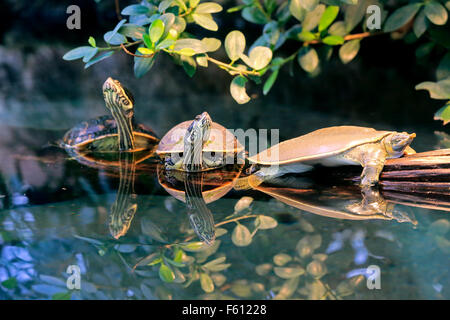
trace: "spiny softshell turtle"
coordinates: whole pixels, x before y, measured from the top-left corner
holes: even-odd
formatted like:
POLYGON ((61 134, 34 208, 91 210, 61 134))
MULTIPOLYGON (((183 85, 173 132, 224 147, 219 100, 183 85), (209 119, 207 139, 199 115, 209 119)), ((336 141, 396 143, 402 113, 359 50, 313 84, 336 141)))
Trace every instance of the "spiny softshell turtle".
POLYGON ((409 145, 415 137, 415 133, 409 134, 405 132, 385 131, 380 131, 370 128, 355 126, 339 126, 320 129, 305 135, 282 142, 247 159, 260 169, 252 178, 263 181, 269 177, 278 176, 291 172, 299 173, 311 170, 316 165, 330 166, 351 165, 360 165, 364 167, 361 177, 361 185, 366 187, 377 184, 386 159, 400 157, 406 154, 416 153, 409 145))
POLYGON ((165 162, 166 169, 193 172, 210 170, 222 167, 227 164, 231 164, 235 163, 235 158, 242 155, 244 148, 232 133, 220 124, 213 122, 207 112, 204 112, 192 121, 185 121, 172 128, 161 140, 156 152, 165 162))
POLYGON ((109 77, 103 85, 103 94, 106 106, 110 111, 112 115, 107 115, 97 118, 81 122, 65 134, 60 145, 69 150, 78 154, 93 153, 130 152, 136 152, 153 149, 159 140, 151 129, 141 124, 136 123, 134 117, 134 99, 130 92, 120 84, 120 82, 109 77))
POLYGON ((313 184, 308 180, 301 177, 279 177, 268 183, 263 183, 253 187, 254 189, 269 195, 278 200, 288 205, 304 211, 319 215, 338 219, 355 220, 370 220, 374 219, 389 220, 395 220, 398 222, 409 222, 416 226, 417 222, 414 218, 410 218, 406 212, 397 209, 394 203, 385 200, 377 189, 369 188, 357 189, 353 186, 324 186, 313 184))
POLYGON ((157 170, 158 174, 158 181, 163 188, 172 196, 180 201, 185 202, 190 223, 197 236, 204 242, 210 246, 215 240, 215 234, 214 219, 211 211, 207 208, 206 204, 217 200, 229 192, 233 187, 242 170, 243 165, 236 164, 223 167, 216 170, 205 172, 186 172, 175 170, 166 170, 163 165, 159 165, 157 170))

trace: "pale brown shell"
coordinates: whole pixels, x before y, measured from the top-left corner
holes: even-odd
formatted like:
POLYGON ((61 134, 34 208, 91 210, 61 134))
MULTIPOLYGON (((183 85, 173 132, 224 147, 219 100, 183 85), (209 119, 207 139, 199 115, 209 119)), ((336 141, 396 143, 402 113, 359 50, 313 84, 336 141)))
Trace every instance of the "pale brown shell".
POLYGON ((379 131, 372 128, 353 126, 338 126, 320 129, 299 137, 284 141, 247 159, 252 163, 256 163, 265 165, 282 164, 323 159, 329 157, 335 156, 360 145, 379 141, 389 134, 394 133, 391 131, 379 131))
MULTIPOLYGON (((244 148, 230 131, 218 123, 213 122, 211 127, 210 138, 205 144, 203 150, 205 152, 231 152, 238 153, 245 149, 244 148)), ((192 120, 183 122, 174 127, 162 138, 156 151, 158 155, 170 153, 184 152, 184 136, 188 127, 192 122, 192 120)))

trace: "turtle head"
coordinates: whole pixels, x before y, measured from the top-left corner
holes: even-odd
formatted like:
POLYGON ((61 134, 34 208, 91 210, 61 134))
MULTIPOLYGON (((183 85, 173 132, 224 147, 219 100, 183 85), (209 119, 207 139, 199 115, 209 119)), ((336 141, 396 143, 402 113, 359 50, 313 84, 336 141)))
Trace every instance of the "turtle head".
POLYGON ((395 158, 400 157, 404 154, 407 147, 411 144, 412 140, 416 137, 415 133, 410 134, 405 132, 394 132, 386 137, 384 140, 384 145, 387 152, 389 158, 395 158))
POLYGON ((127 89, 122 86, 120 82, 109 77, 103 85, 103 94, 106 106, 110 111, 117 125, 119 140, 119 147, 120 151, 125 151, 134 149, 134 141, 132 124, 134 113, 134 99, 131 93, 127 89))
POLYGON ((200 171, 202 163, 202 153, 204 144, 208 141, 210 134, 212 122, 211 118, 207 112, 203 112, 201 115, 197 115, 187 130, 184 139, 184 153, 183 166, 186 171, 200 171))

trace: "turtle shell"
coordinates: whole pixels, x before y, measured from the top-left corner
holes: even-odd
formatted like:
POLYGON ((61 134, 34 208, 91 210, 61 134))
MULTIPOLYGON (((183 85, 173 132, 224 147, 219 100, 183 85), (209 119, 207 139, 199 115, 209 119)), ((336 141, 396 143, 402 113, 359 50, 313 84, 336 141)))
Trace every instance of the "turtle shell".
MULTIPOLYGON (((244 148, 230 131, 218 123, 212 122, 209 140, 205 144, 203 148, 203 152, 223 152, 232 153, 230 152, 238 153, 244 150, 244 148)), ((184 151, 184 137, 187 129, 192 122, 192 120, 183 122, 174 127, 162 138, 156 151, 158 155, 170 153, 179 153, 184 151)))
POLYGON ((380 131, 370 128, 355 126, 338 126, 320 129, 299 137, 284 141, 260 153, 248 158, 250 162, 264 165, 287 164, 298 162, 317 160, 335 156, 360 145, 377 142, 393 132, 391 131, 380 131))
MULTIPOLYGON (((84 121, 77 125, 66 133, 63 138, 61 144, 65 147, 81 149, 94 152, 110 152, 118 150, 117 125, 113 117, 109 115, 105 115, 97 118, 84 121)), ((136 124, 133 120, 133 132, 135 139, 136 151, 144 150, 149 148, 159 141, 153 130, 142 124, 136 124)))

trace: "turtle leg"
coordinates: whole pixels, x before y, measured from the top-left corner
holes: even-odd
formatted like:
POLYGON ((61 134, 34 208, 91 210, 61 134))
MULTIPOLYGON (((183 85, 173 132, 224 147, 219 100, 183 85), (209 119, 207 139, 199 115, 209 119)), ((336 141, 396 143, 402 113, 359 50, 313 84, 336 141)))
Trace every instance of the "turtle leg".
POLYGON ((176 160, 174 163, 174 159, 170 156, 167 156, 165 159, 164 163, 166 171, 167 170, 180 170, 183 164, 183 158, 179 158, 177 162, 176 160))

